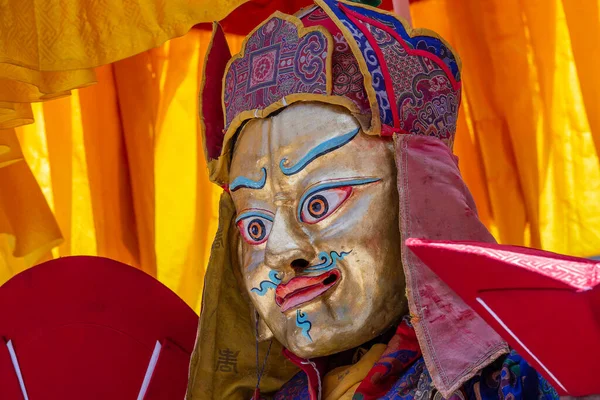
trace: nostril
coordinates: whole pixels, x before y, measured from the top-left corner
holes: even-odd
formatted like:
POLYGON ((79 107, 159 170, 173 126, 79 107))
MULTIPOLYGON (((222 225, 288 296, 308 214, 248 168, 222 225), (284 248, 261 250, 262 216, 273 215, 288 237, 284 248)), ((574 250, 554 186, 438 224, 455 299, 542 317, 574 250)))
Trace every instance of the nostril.
POLYGON ((292 268, 297 269, 303 269, 309 266, 309 262, 307 260, 303 259, 297 259, 293 261, 290 264, 292 268))
POLYGON ((327 285, 325 286, 332 284, 336 281, 338 277, 336 274, 333 274, 329 276, 323 281, 323 285, 327 285))

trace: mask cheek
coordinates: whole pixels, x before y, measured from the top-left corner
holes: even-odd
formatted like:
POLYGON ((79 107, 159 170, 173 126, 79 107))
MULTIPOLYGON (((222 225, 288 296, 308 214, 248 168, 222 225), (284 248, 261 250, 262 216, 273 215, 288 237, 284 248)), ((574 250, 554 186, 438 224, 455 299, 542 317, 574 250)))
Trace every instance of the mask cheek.
POLYGON ((244 273, 251 272, 259 270, 262 265, 264 265, 264 258, 265 252, 264 248, 259 247, 250 245, 244 243, 242 238, 238 251, 238 258, 240 261, 241 268, 244 273))
POLYGON ((244 244, 243 239, 238 241, 237 253, 241 275, 243 281, 243 285, 251 298, 254 297, 251 289, 257 286, 267 274, 261 271, 266 270, 264 267, 264 251, 244 244))
POLYGON ((244 276, 246 289, 252 301, 257 307, 258 309, 265 310, 275 305, 275 291, 280 281, 279 277, 275 271, 268 268, 261 262, 257 262, 253 269, 245 271, 244 276))

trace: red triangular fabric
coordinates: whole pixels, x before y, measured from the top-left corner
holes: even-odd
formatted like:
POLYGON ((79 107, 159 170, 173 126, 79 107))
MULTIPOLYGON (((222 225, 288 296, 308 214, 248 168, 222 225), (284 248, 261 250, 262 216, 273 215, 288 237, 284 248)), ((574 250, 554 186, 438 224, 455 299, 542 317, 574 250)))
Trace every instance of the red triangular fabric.
POLYGON ((405 244, 465 301, 485 319, 514 348, 532 365, 553 384, 559 393, 575 396, 582 396, 600 393, 600 382, 597 378, 596 365, 600 353, 600 264, 594 261, 561 255, 527 248, 486 243, 437 241, 410 239, 405 244))
POLYGON ((200 92, 201 108, 200 114, 205 136, 205 146, 208 159, 217 159, 220 155, 223 142, 224 117, 222 107, 222 83, 226 66, 231 56, 224 32, 220 25, 216 21, 213 25, 213 33, 206 57, 203 71, 204 77, 202 81, 203 85, 200 92))

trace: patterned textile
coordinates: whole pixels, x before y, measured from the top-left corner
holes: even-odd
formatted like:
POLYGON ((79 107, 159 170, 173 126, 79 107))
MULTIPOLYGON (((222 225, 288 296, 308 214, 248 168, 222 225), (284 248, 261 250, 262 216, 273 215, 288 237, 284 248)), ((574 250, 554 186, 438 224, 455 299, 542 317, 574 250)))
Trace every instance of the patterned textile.
MULTIPOLYGON (((460 66, 457 58, 446 44, 433 33, 420 30, 413 33, 394 16, 370 7, 334 0, 315 0, 316 6, 302 12, 300 18, 280 13, 276 13, 256 28, 244 41, 241 51, 220 71, 213 71, 204 80, 224 78, 223 91, 205 87, 201 95, 206 104, 214 104, 214 99, 222 96, 225 120, 203 113, 204 130, 211 180, 224 186, 228 184, 228 162, 223 156, 236 131, 245 120, 263 117, 296 101, 319 101, 344 106, 357 116, 366 133, 387 136, 398 133, 436 136, 452 147, 460 99, 460 66)), ((224 53, 213 49, 207 58, 224 53)))
POLYGON ((411 325, 405 319, 398 327, 395 334, 388 344, 386 349, 379 360, 372 368, 355 392, 355 398, 363 400, 371 399, 375 400, 380 398, 387 393, 388 389, 398 380, 417 359, 421 358, 421 352, 415 332, 411 325))
POLYGON ((301 400, 310 399, 309 392, 308 379, 306 374, 302 371, 297 374, 280 389, 273 398, 275 400, 301 400))
POLYGON ((441 40, 432 37, 420 36, 410 37, 399 20, 392 16, 361 7, 357 7, 331 0, 326 0, 332 10, 352 35, 359 47, 372 77, 373 87, 377 97, 381 122, 396 132, 433 136, 440 138, 451 147, 453 142, 460 100, 459 68, 456 59, 441 40))
MULTIPOLYGON (((326 367, 326 358, 320 358, 309 360, 300 358, 285 348, 283 350, 283 355, 290 361, 299 368, 300 368, 305 377, 307 383, 306 386, 306 391, 310 399, 316 399, 320 398, 323 391, 322 382, 323 381, 321 377, 324 375, 326 367)), ((305 393, 301 389, 299 393, 305 393)), ((299 389, 298 384, 295 388, 299 389)))
POLYGON ((451 70, 447 72, 457 81, 461 81, 459 63, 456 57, 444 42, 436 37, 417 34, 413 36, 409 35, 405 28, 398 19, 374 9, 353 7, 351 4, 344 4, 345 9, 360 13, 366 17, 379 23, 396 32, 400 37, 404 44, 412 49, 426 51, 437 57, 444 63, 439 65, 445 65, 451 70))
POLYGON ((352 38, 358 47, 365 61, 372 79, 372 87, 376 94, 379 112, 382 123, 389 125, 393 123, 390 104, 385 84, 385 78, 382 71, 382 67, 377 58, 375 51, 370 43, 363 34, 350 23, 343 12, 338 7, 338 2, 326 1, 331 10, 340 20, 352 35, 352 38))
POLYGON ((226 113, 225 129, 227 129, 234 118, 243 111, 263 109, 289 95, 302 93, 327 95, 328 65, 331 49, 328 36, 318 31, 312 31, 302 35, 296 25, 283 17, 275 16, 262 25, 246 39, 243 55, 231 63, 225 78, 224 101, 226 113))
POLYGON ((480 373, 465 384, 463 391, 467 399, 480 399, 484 400, 501 399, 536 399, 545 400, 558 399, 558 395, 545 379, 538 374, 525 360, 514 351, 513 351, 503 359, 498 361, 483 369, 480 373))
MULTIPOLYGON (((558 393, 531 367, 513 350, 511 353, 485 368, 463 386, 461 390, 454 393, 448 400, 550 400, 559 399, 558 393)), ((379 362, 374 365, 372 371, 387 363, 403 366, 395 371, 399 373, 392 382, 385 379, 377 381, 381 384, 378 390, 384 391, 375 397, 371 396, 360 391, 367 379, 371 379, 375 375, 370 374, 361 384, 353 396, 353 400, 379 399, 386 400, 444 400, 443 396, 436 390, 422 356, 408 361, 407 354, 414 354, 413 350, 403 348, 392 355, 386 351, 379 362)), ((300 372, 284 385, 275 395, 274 400, 312 400, 309 394, 309 380, 304 372, 300 372)), ((390 344, 397 339, 396 335, 390 344)), ((411 342, 407 341, 410 348, 411 342)))
MULTIPOLYGON (((600 284, 600 265, 597 261, 557 254, 541 250, 524 247, 484 243, 456 241, 431 241, 419 239, 410 239, 410 249, 417 248, 420 256, 424 250, 418 250, 418 246, 427 249, 428 265, 439 266, 442 258, 446 264, 449 259, 457 263, 462 263, 466 265, 480 265, 484 264, 489 267, 498 265, 511 267, 515 270, 524 270, 536 273, 532 276, 537 280, 538 276, 550 278, 561 288, 565 289, 572 288, 581 291, 588 291, 600 284)), ((541 281, 530 287, 543 287, 541 281)))
POLYGON ((365 114, 370 113, 370 108, 366 92, 364 86, 364 79, 357 61, 352 52, 349 45, 340 29, 335 24, 331 18, 329 18, 322 8, 316 7, 310 12, 301 18, 304 25, 308 27, 318 25, 322 26, 328 30, 332 35, 334 43, 334 48, 332 56, 332 76, 333 82, 332 95, 345 96, 354 102, 358 108, 360 113, 365 114))

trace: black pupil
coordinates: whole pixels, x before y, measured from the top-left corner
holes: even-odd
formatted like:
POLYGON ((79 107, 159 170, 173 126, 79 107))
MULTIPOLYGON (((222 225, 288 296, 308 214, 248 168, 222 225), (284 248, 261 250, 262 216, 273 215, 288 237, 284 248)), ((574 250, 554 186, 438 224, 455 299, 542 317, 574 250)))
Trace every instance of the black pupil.
POLYGON ((327 213, 329 209, 328 201, 324 196, 320 195, 315 195, 310 201, 308 207, 308 212, 313 218, 317 218, 321 217, 327 213))
POLYGON ((264 238, 266 234, 265 226, 263 221, 259 219, 253 219, 249 224, 248 228, 248 232, 252 239, 258 241, 264 239, 264 238))

